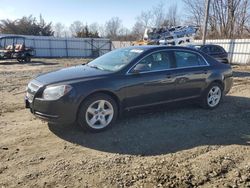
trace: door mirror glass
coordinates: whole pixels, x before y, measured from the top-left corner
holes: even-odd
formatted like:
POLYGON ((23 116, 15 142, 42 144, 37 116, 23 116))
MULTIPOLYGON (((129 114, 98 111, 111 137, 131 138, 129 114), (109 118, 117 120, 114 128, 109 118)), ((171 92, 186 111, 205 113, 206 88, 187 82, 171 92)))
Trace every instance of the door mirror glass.
POLYGON ((146 64, 139 64, 141 63, 137 64, 131 72, 134 73, 138 73, 148 71, 150 71, 150 67, 146 64))

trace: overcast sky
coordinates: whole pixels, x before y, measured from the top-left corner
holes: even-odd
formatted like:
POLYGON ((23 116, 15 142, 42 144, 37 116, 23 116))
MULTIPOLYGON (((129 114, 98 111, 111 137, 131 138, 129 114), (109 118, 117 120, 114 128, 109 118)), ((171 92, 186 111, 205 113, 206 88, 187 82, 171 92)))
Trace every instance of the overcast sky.
POLYGON ((1 5, 0 8, 0 20, 5 19, 15 19, 20 18, 23 16, 27 16, 32 15, 38 18, 41 13, 46 22, 52 21, 53 23, 60 22, 67 26, 69 26, 73 21, 78 20, 90 24, 96 22, 100 24, 103 24, 112 17, 116 16, 122 19, 124 27, 131 29, 135 22, 135 18, 144 10, 144 11, 149 9, 153 6, 160 3, 160 2, 164 2, 166 6, 166 10, 173 4, 177 4, 178 8, 178 12, 180 15, 183 11, 183 4, 181 0, 0 0, 1 5))

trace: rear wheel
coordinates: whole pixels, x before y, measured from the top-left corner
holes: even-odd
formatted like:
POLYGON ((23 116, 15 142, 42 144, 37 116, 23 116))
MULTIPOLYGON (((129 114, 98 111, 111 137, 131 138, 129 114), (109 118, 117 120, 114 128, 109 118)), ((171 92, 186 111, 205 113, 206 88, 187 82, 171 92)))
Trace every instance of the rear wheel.
POLYGON ((217 107, 220 103, 222 99, 223 95, 222 96, 223 90, 221 84, 217 83, 212 83, 206 90, 203 95, 201 101, 202 108, 203 107, 209 109, 213 109, 217 107))
POLYGON ((28 55, 26 57, 25 55, 24 61, 28 63, 31 61, 31 57, 32 56, 28 55))
POLYGON ((78 115, 78 124, 84 129, 93 132, 99 132, 104 130, 110 127, 115 121, 118 113, 117 106, 116 102, 109 96, 105 94, 95 94, 84 101, 80 108, 78 115))

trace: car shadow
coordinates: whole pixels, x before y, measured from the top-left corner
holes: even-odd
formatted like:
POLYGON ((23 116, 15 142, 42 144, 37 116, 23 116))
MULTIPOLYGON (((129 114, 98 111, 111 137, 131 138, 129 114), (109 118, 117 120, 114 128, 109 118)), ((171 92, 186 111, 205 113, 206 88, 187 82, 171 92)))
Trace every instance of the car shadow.
POLYGON ((32 60, 31 62, 19 62, 15 60, 11 61, 0 61, 0 66, 3 65, 1 66, 6 65, 26 65, 33 66, 48 65, 56 65, 60 63, 45 62, 36 60, 32 60))
POLYGON ((246 145, 250 145, 250 98, 227 96, 219 107, 214 110, 208 110, 202 109, 189 102, 170 104, 162 106, 158 106, 141 110, 137 110, 125 113, 124 117, 120 118, 112 128, 100 133, 91 133, 85 132, 76 126, 48 125, 49 129, 57 136, 69 142, 93 149, 113 153, 149 156, 171 153, 193 148, 198 146, 209 145, 230 145, 235 144, 246 145))

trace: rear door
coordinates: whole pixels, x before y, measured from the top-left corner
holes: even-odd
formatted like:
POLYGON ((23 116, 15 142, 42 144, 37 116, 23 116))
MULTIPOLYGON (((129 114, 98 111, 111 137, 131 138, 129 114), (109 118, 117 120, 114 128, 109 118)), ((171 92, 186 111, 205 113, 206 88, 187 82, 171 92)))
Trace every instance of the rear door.
POLYGON ((205 86, 206 84, 206 80, 210 73, 209 66, 209 65, 203 57, 199 54, 198 53, 186 50, 176 50, 174 53, 175 60, 176 64, 175 70, 173 73, 175 80, 175 95, 176 99, 192 98, 200 95, 202 90, 205 86))

